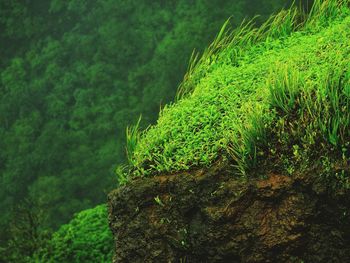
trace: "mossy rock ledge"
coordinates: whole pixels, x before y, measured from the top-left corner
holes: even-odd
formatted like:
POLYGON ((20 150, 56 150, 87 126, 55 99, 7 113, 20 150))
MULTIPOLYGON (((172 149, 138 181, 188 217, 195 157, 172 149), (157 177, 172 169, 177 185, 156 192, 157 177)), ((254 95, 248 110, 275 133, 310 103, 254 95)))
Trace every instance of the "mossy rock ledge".
POLYGON ((176 103, 166 106, 161 112, 157 123, 139 134, 137 128, 129 129, 128 154, 130 165, 126 173, 119 172, 126 183, 109 194, 109 223, 115 239, 115 254, 113 262, 196 262, 350 262, 350 51, 350 0, 315 0, 310 14, 306 15, 296 9, 286 10, 271 19, 260 28, 253 28, 249 23, 234 31, 224 27, 200 59, 194 56, 179 92, 176 103))

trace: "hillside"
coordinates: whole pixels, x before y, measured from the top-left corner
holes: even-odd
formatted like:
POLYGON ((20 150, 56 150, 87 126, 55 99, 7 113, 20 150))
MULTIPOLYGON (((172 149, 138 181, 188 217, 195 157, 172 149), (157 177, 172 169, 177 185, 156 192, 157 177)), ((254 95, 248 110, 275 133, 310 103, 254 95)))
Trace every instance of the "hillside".
MULTIPOLYGON (((119 183, 114 172, 116 166, 125 162, 125 128, 142 114, 141 128, 156 121, 160 105, 172 100, 186 70, 186 63, 193 50, 203 51, 227 18, 231 16, 230 25, 238 26, 243 18, 260 14, 259 23, 275 11, 290 5, 291 0, 239 0, 235 1, 223 0, 216 2, 209 0, 190 1, 186 0, 163 1, 85 0, 13 0, 0 2, 0 245, 0 261, 7 261, 8 255, 13 253, 7 245, 21 238, 35 244, 36 235, 28 237, 16 232, 17 225, 33 223, 24 218, 21 223, 15 215, 25 210, 40 211, 43 216, 33 227, 40 232, 53 232, 70 220, 73 214, 105 202, 107 193, 119 183)), ((18 255, 19 260, 25 256, 31 256, 32 250, 23 249, 18 255)))
POLYGON ((226 24, 201 58, 195 55, 178 93, 176 103, 164 106, 155 125, 142 132, 136 126, 128 130, 128 152, 130 164, 127 171, 119 171, 119 176, 126 181, 126 185, 110 193, 110 225, 115 236, 116 262, 226 262, 350 262, 349 231, 349 183, 350 67, 350 1, 321 0, 315 2, 310 14, 306 15, 296 9, 283 11, 259 28, 253 28, 252 23, 245 23, 238 29, 230 30, 226 24))

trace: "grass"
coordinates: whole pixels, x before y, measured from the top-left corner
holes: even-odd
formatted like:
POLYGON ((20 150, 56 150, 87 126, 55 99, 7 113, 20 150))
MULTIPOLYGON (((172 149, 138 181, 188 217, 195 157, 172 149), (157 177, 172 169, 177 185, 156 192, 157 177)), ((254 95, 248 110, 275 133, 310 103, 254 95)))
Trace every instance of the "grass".
POLYGON ((276 15, 272 15, 269 19, 258 28, 254 26, 255 24, 256 17, 248 21, 244 20, 238 28, 234 29, 229 27, 230 18, 225 22, 215 39, 203 53, 201 57, 194 51, 191 55, 188 68, 183 81, 179 86, 176 96, 176 100, 178 100, 189 94, 194 90, 196 81, 192 79, 199 76, 201 77, 203 72, 208 65, 215 63, 216 59, 222 50, 229 49, 233 50, 235 55, 236 56, 230 58, 233 61, 243 54, 242 53, 252 46, 264 41, 288 36, 302 24, 297 20, 305 21, 305 18, 301 19, 301 17, 306 17, 303 11, 294 7, 287 10, 283 10, 276 15))
POLYGON ((276 69, 277 71, 270 72, 270 76, 267 78, 266 85, 268 87, 270 95, 270 104, 275 108, 279 108, 285 115, 291 112, 295 106, 296 102, 297 96, 300 91, 306 84, 301 80, 299 71, 289 67, 284 64, 280 64, 282 65, 277 65, 276 69))
POLYGON ((272 17, 259 28, 254 28, 252 21, 243 23, 238 29, 231 30, 227 21, 215 40, 201 56, 194 53, 184 80, 179 89, 176 103, 168 105, 161 111, 157 124, 140 133, 137 127, 127 129, 128 144, 128 156, 131 166, 130 175, 135 176, 187 170, 196 167, 209 166, 223 156, 230 160, 235 169, 235 174, 246 176, 255 167, 274 159, 279 159, 286 171, 292 172, 296 163, 307 160, 313 153, 349 156, 349 135, 350 55, 350 20, 349 1, 316 0, 309 16, 295 8, 284 10, 272 17))
POLYGON ((129 164, 133 165, 133 154, 137 145, 137 144, 140 139, 140 130, 139 128, 142 117, 141 115, 135 125, 129 126, 126 129, 126 150, 127 158, 129 162, 129 164))

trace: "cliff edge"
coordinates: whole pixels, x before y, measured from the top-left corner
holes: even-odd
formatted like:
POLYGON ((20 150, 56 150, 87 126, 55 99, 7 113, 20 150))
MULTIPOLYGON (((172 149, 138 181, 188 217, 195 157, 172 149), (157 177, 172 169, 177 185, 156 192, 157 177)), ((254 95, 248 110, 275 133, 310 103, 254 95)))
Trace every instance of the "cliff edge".
POLYGON ((350 182, 349 178, 350 134, 350 1, 317 0, 308 16, 295 8, 284 10, 271 18, 259 28, 254 28, 251 23, 245 23, 239 29, 230 30, 227 21, 211 45, 206 49, 201 57, 193 56, 188 71, 179 90, 176 102, 162 109, 157 124, 140 133, 136 127, 128 129, 128 155, 130 164, 124 172, 119 169, 119 174, 127 183, 109 194, 109 220, 115 239, 115 262, 350 262, 350 182))

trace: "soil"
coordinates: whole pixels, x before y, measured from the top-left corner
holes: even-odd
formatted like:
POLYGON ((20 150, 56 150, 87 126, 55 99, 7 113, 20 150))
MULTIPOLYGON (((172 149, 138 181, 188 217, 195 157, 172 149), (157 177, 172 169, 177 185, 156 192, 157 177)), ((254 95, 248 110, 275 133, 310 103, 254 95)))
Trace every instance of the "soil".
POLYGON ((129 263, 146 262, 179 262, 184 263, 229 262, 350 262, 350 193, 344 192, 336 193, 318 179, 317 169, 292 176, 285 176, 280 174, 268 173, 264 179, 249 179, 237 178, 221 167, 216 166, 211 168, 175 174, 136 179, 110 193, 109 198, 109 220, 115 239, 115 252, 114 263, 125 262, 129 263))

